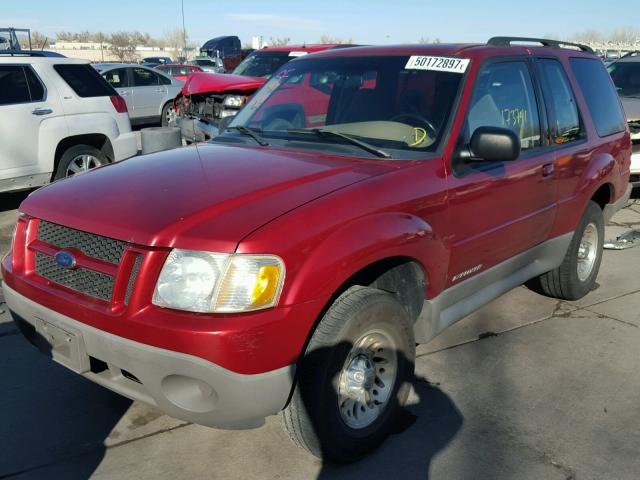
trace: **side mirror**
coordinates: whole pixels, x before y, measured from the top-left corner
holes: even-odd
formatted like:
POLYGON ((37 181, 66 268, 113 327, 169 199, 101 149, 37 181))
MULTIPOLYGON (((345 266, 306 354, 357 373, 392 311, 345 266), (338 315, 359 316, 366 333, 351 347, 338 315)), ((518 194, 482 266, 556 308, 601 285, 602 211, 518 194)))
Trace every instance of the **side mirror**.
POLYGON ((493 161, 500 162, 504 162, 516 160, 520 156, 521 146, 520 139, 512 130, 504 128, 484 126, 476 129, 473 134, 469 146, 460 155, 463 160, 471 162, 488 162, 493 161))
POLYGON ((220 119, 218 125, 218 129, 220 134, 224 133, 224 132, 233 119, 234 119, 235 115, 229 115, 231 116, 227 116, 220 119))

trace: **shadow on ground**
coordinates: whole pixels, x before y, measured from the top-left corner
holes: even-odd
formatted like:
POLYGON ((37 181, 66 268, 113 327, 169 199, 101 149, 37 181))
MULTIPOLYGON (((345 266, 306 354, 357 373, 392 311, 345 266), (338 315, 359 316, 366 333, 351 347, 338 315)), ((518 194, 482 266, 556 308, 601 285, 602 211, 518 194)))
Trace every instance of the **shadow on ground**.
POLYGON ((131 401, 98 386, 57 364, 28 344, 17 331, 8 331, 0 337, 0 349, 3 353, 0 359, 0 390, 2 394, 0 398, 0 480, 18 475, 22 478, 46 478, 43 468, 65 461, 71 467, 64 473, 64 479, 88 479, 103 459, 106 450, 104 442, 114 427, 131 405, 131 401))

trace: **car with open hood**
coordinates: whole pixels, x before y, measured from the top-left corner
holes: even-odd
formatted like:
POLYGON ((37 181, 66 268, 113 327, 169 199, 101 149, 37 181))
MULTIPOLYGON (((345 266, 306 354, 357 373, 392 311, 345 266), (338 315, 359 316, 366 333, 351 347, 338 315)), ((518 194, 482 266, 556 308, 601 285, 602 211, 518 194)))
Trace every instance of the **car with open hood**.
POLYGON ((191 74, 173 103, 177 114, 177 123, 180 127, 186 141, 202 141, 212 138, 218 134, 218 124, 221 119, 236 113, 246 102, 267 80, 273 73, 290 60, 312 53, 338 47, 340 45, 326 44, 317 45, 290 45, 264 48, 253 52, 248 56, 229 74, 191 74))
POLYGON ((588 294, 594 287, 602 257, 605 221, 629 200, 630 135, 614 85, 603 64, 588 47, 549 40, 496 37, 486 44, 408 45, 327 50, 286 62, 247 102, 222 134, 209 142, 131 159, 41 188, 23 201, 11 252, 1 261, 5 302, 24 336, 60 364, 124 396, 154 405, 176 418, 212 427, 241 428, 260 426, 266 416, 280 413, 285 430, 296 444, 321 458, 339 462, 355 461, 382 443, 395 428, 412 382, 416 349, 465 316, 522 283, 533 279, 545 295, 574 301, 588 294))

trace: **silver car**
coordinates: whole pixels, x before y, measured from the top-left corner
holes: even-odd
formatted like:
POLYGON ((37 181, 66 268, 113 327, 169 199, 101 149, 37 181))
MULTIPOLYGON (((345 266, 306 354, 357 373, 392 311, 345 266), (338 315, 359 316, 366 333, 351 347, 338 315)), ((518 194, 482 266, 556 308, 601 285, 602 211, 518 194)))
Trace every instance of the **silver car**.
POLYGON ((129 64, 111 63, 113 64, 94 64, 93 66, 116 90, 124 99, 127 105, 132 124, 142 124, 161 123, 164 127, 169 124, 173 116, 173 101, 183 86, 183 82, 163 74, 154 69, 139 65, 129 64))

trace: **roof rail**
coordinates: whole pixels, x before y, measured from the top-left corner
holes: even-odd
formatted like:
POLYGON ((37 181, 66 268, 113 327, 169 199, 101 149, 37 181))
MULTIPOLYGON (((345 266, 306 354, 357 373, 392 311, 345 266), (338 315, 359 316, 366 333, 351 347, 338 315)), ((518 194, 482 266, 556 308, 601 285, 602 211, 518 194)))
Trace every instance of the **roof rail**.
POLYGON ((497 46, 511 46, 512 42, 522 42, 539 43, 545 47, 550 47, 563 48, 563 46, 568 46, 575 47, 584 52, 595 53, 592 48, 587 45, 563 41, 539 38, 519 37, 491 37, 487 43, 488 45, 497 46))
POLYGON ((621 59, 634 56, 640 55, 640 51, 639 51, 635 50, 637 51, 632 51, 625 54, 618 58, 621 59))
POLYGON ((16 51, 4 50, 0 50, 0 57, 8 56, 17 57, 51 57, 66 58, 65 55, 55 52, 40 50, 36 51, 28 50, 20 50, 16 51))

